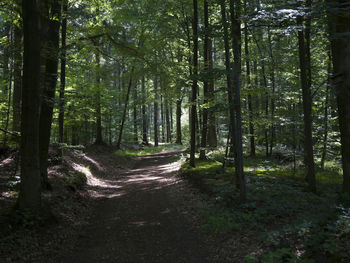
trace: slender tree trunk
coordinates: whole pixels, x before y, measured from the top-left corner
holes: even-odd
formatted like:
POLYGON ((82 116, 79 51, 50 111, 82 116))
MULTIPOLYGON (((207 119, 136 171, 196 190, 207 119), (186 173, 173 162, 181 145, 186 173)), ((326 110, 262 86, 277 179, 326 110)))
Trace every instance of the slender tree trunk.
MULTIPOLYGON (((229 43, 228 26, 226 14, 226 9, 225 2, 226 1, 222 0, 220 1, 221 13, 222 23, 224 31, 224 38, 225 58, 225 62, 227 78, 227 89, 229 108, 229 119, 230 117, 229 124, 229 135, 232 137, 227 141, 231 143, 230 147, 234 148, 233 149, 235 152, 235 148, 232 145, 234 136, 233 134, 236 129, 235 127, 236 125, 236 119, 234 109, 235 107, 233 99, 233 90, 232 79, 233 77, 231 72, 230 53, 229 43)), ((236 180, 236 184, 238 187, 239 182, 240 181, 236 180)), ((236 155, 234 152, 234 156, 236 155)))
MULTIPOLYGON (((126 118, 128 106, 130 94, 131 89, 132 85, 132 77, 130 77, 128 86, 127 93, 125 98, 125 102, 124 106, 123 113, 120 126, 120 129, 117 142, 116 148, 119 149, 120 149, 123 132, 123 130, 126 118)), ((132 68, 131 76, 133 74, 134 70, 134 68, 132 68)))
POLYGON ((101 89, 100 64, 100 58, 99 43, 97 43, 96 46, 96 51, 95 55, 96 63, 96 109, 96 137, 95 144, 103 144, 102 133, 102 123, 101 104, 101 89))
POLYGON ((156 148, 159 144, 159 140, 158 136, 159 134, 158 117, 159 113, 158 106, 158 78, 156 74, 154 81, 154 91, 155 95, 154 108, 154 145, 156 148))
POLYGON ((341 136, 343 173, 343 190, 348 193, 350 193, 350 102, 350 43, 350 38, 349 34, 350 30, 350 17, 345 15, 350 6, 350 0, 328 0, 329 5, 328 8, 328 16, 331 34, 330 39, 331 41, 334 73, 333 78, 333 83, 335 87, 337 99, 339 116, 339 123, 341 136))
MULTIPOLYGON (((216 120, 215 111, 213 107, 210 107, 208 111, 208 121, 209 119, 208 126, 208 146, 211 148, 216 148, 218 143, 217 139, 216 124, 216 120)), ((208 89, 208 93, 211 101, 215 101, 214 86, 215 86, 214 79, 214 74, 212 73, 213 69, 213 42, 211 38, 209 38, 208 54, 209 66, 210 76, 208 89)))
POLYGON ((40 76, 41 71, 40 66, 41 46, 39 34, 40 30, 40 11, 38 1, 34 0, 25 0, 22 5, 23 25, 24 47, 23 85, 22 98, 22 103, 21 142, 20 154, 21 158, 21 180, 19 198, 19 208, 22 210, 30 210, 34 212, 38 212, 41 206, 40 177, 39 139, 40 94, 40 76))
POLYGON ((145 78, 143 75, 142 80, 142 101, 143 99, 142 106, 142 129, 143 133, 142 140, 142 144, 146 145, 150 144, 148 142, 147 122, 146 105, 146 99, 145 82, 145 78))
POLYGON ((245 24, 245 31, 244 29, 245 37, 245 46, 246 66, 247 83, 248 89, 248 106, 249 118, 250 148, 250 156, 255 156, 255 139, 254 130, 253 115, 252 94, 251 80, 250 71, 250 65, 249 50, 249 46, 248 39, 249 41, 248 35, 247 24, 245 24))
MULTIPOLYGON (((64 0, 63 3, 62 16, 61 37, 61 67, 60 80, 59 101, 59 114, 58 121, 59 139, 59 143, 64 143, 64 115, 65 101, 64 97, 65 95, 66 73, 66 45, 67 23, 67 1, 69 0, 64 0)), ((62 151, 60 151, 60 155, 63 155, 62 151)))
POLYGON ((162 94, 161 96, 161 109, 160 113, 161 117, 161 127, 162 125, 161 134, 162 137, 161 140, 163 144, 165 141, 165 128, 164 113, 164 102, 162 94))
POLYGON ((233 81, 234 89, 234 111, 236 115, 236 123, 234 132, 236 155, 235 165, 235 169, 236 177, 239 181, 240 197, 241 202, 244 202, 246 199, 246 187, 245 178, 243 170, 243 157, 242 134, 242 128, 241 105, 241 98, 240 91, 241 85, 240 81, 241 69, 241 25, 240 18, 241 4, 240 0, 230 0, 231 23, 232 23, 231 31, 232 37, 232 42, 234 57, 234 65, 233 69, 234 73, 233 81))
POLYGON ((47 171, 48 165, 48 155, 51 133, 51 128, 54 104, 55 104, 55 95, 57 80, 57 76, 59 53, 59 38, 61 10, 61 6, 58 0, 51 0, 51 11, 50 15, 47 42, 48 55, 46 58, 46 63, 45 70, 46 68, 44 83, 41 106, 39 127, 40 129, 40 137, 39 141, 40 145, 40 159, 41 185, 43 189, 52 189, 48 181, 48 175, 47 171))
POLYGON ((167 98, 165 101, 165 108, 166 130, 166 142, 169 143, 171 142, 171 126, 170 122, 169 105, 167 98))
POLYGON ((134 105, 133 110, 134 126, 134 143, 137 144, 138 144, 138 130, 137 113, 137 86, 135 82, 134 86, 133 95, 133 103, 134 105))
POLYGON ((191 113, 190 120, 191 118, 190 127, 190 166, 195 168, 195 161, 196 139, 196 117, 197 109, 196 105, 197 101, 197 93, 198 85, 197 81, 198 73, 198 5, 197 0, 193 0, 193 9, 194 13, 193 18, 193 79, 192 86, 191 109, 191 113))
POLYGON ((331 65, 331 55, 329 50, 329 56, 328 54, 329 59, 328 64, 328 77, 326 89, 326 94, 324 108, 324 132, 323 147, 321 157, 321 169, 324 169, 324 166, 326 158, 327 153, 328 135, 328 118, 329 98, 329 90, 331 83, 331 72, 332 68, 331 65))
POLYGON ((182 103, 182 99, 178 99, 176 102, 176 144, 182 144, 182 138, 181 125, 181 121, 182 109, 181 105, 182 103))
MULTIPOLYGON (((209 30, 209 12, 208 1, 204 0, 204 24, 205 29, 204 48, 203 50, 204 54, 204 71, 205 69, 207 75, 204 80, 204 104, 208 104, 208 91, 209 81, 208 77, 209 63, 209 30)), ((202 134, 201 138, 200 159, 204 160, 206 157, 207 136, 208 130, 208 111, 206 107, 203 110, 202 134)))
POLYGON ((303 102, 304 118, 304 140, 305 156, 305 160, 307 168, 307 178, 308 186, 310 191, 315 192, 316 190, 316 185, 314 164, 312 134, 312 103, 310 82, 308 79, 308 72, 307 65, 309 65, 308 59, 306 53, 307 47, 305 47, 305 43, 303 25, 303 19, 301 16, 297 16, 298 24, 301 28, 298 32, 299 53, 300 71, 302 91, 303 102))

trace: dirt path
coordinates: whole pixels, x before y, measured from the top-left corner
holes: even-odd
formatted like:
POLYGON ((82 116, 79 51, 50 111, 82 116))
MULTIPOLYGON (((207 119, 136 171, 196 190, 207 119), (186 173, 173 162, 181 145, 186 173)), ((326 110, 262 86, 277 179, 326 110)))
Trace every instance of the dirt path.
POLYGON ((102 186, 95 185, 94 193, 100 197, 87 227, 82 230, 76 245, 70 254, 62 258, 59 262, 66 263, 87 263, 91 262, 96 263, 103 262, 134 263, 146 262, 155 263, 159 262, 174 263, 180 262, 189 263, 198 263, 213 262, 198 231, 194 231, 185 216, 176 211, 183 194, 178 186, 179 179, 174 176, 179 167, 172 162, 173 158, 181 152, 177 151, 170 151, 163 153, 141 157, 136 161, 134 168, 121 173, 113 171, 112 167, 105 171, 109 178, 102 186))

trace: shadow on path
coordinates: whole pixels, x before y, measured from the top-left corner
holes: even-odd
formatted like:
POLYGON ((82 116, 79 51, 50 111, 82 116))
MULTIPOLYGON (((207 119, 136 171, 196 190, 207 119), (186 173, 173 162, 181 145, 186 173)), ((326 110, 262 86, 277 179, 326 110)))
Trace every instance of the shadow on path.
POLYGON ((170 151, 138 158, 133 169, 127 170, 118 175, 113 180, 113 169, 106 171, 112 175, 108 180, 103 180, 104 185, 97 184, 92 186, 93 192, 99 199, 93 215, 88 226, 82 230, 76 246, 69 255, 58 261, 64 263, 97 263, 101 262, 135 263, 146 262, 155 263, 159 262, 170 263, 200 263, 211 262, 209 255, 197 233, 193 232, 185 218, 176 211, 178 201, 175 196, 183 193, 176 191, 178 180, 175 176, 179 168, 179 162, 171 162, 181 151, 170 151))

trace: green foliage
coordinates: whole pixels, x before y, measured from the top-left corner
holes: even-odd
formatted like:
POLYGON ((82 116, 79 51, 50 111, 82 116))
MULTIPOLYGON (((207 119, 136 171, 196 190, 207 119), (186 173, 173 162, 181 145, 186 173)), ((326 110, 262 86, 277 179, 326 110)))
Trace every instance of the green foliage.
POLYGON ((264 243, 264 253, 257 255, 253 254, 246 256, 246 262, 318 262, 312 260, 319 257, 327 258, 332 262, 347 262, 350 258, 350 254, 347 248, 350 246, 350 200, 347 196, 340 195, 340 185, 336 184, 331 180, 334 173, 326 174, 333 169, 337 174, 339 166, 327 163, 326 171, 319 172, 325 177, 318 176, 320 182, 318 195, 305 191, 306 183, 302 177, 303 173, 294 174, 284 165, 279 164, 274 158, 254 157, 256 158, 246 158, 246 168, 248 201, 244 204, 239 203, 239 193, 235 187, 234 168, 223 169, 221 163, 210 160, 196 162, 196 168, 191 168, 187 162, 181 167, 181 174, 207 195, 210 201, 208 207, 201 208, 200 213, 206 220, 205 227, 215 233, 225 233, 245 231, 254 231, 264 243))

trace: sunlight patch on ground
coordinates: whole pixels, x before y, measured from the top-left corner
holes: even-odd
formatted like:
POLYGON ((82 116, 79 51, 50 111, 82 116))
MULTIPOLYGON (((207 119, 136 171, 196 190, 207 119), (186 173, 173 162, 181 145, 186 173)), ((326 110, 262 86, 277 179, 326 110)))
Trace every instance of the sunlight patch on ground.
POLYGON ((86 156, 88 155, 83 155, 83 159, 84 159, 90 162, 95 165, 98 170, 102 171, 104 170, 102 166, 96 161, 90 157, 86 156))
POLYGON ((12 157, 8 157, 10 158, 7 158, 2 161, 1 160, 0 167, 2 167, 10 163, 11 163, 12 159, 13 161, 12 157))
POLYGON ((87 184, 90 186, 96 186, 104 188, 112 188, 116 189, 120 188, 120 186, 114 185, 109 183, 94 176, 89 169, 81 165, 74 163, 73 164, 73 169, 77 171, 85 174, 87 178, 87 184))

